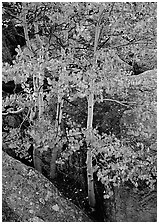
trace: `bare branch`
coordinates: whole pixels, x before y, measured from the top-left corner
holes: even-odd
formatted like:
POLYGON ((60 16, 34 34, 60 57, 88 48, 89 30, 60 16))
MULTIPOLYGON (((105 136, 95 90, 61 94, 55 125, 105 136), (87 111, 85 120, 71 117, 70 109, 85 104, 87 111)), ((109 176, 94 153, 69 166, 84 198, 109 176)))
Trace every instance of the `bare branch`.
POLYGON ((128 102, 123 101, 125 102, 124 103, 122 102, 117 100, 111 99, 103 99, 103 101, 108 101, 115 102, 121 105, 127 107, 131 107, 129 105, 123 104, 128 102))
MULTIPOLYGON (((110 47, 108 48, 112 49, 116 48, 121 47, 132 45, 141 44, 147 44, 147 42, 139 40, 139 41, 134 42, 130 42, 125 44, 118 45, 110 47)), ((148 40, 147 39, 147 41, 148 41, 148 40)))
POLYGON ((12 114, 13 115, 21 113, 23 111, 24 111, 25 108, 22 108, 16 111, 11 111, 4 113, 2 111, 2 116, 6 116, 12 114))
POLYGON ((29 116, 30 111, 31 113, 31 108, 29 108, 28 111, 27 115, 25 117, 20 125, 19 130, 20 130, 22 126, 25 121, 29 116))
MULTIPOLYGON (((21 22, 23 22, 22 19, 21 19, 17 16, 15 15, 11 12, 7 10, 6 9, 5 13, 12 17, 13 18, 14 18, 20 21, 21 22)), ((4 6, 3 5, 4 10, 6 8, 9 8, 4 6)))

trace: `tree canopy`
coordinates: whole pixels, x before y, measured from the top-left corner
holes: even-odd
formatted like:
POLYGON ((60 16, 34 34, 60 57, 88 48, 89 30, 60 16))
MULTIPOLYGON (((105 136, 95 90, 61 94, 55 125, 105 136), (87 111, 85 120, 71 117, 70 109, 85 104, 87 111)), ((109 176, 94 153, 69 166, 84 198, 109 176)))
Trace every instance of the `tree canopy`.
MULTIPOLYGON (((93 212, 96 206, 95 187, 95 176, 104 186, 103 196, 105 200, 112 197, 115 189, 124 183, 130 182, 136 188, 141 185, 142 181, 153 188, 156 182, 156 159, 151 150, 156 151, 156 70, 156 56, 157 18, 156 13, 157 3, 151 2, 71 2, 64 3, 56 2, 31 2, 9 3, 3 2, 3 29, 4 37, 9 36, 3 46, 9 51, 14 48, 14 52, 3 58, 3 89, 12 84, 12 95, 3 99, 3 105, 4 109, 13 104, 16 110, 2 114, 5 116, 24 112, 25 116, 19 130, 26 119, 30 122, 23 142, 24 149, 30 136, 34 144, 33 155, 34 166, 39 172, 43 172, 44 166, 42 161, 45 153, 49 153, 49 167, 47 171, 50 179, 54 179, 56 175, 56 164, 64 165, 78 152, 81 158, 85 158, 88 200, 93 212), (22 36, 24 42, 17 45, 17 36, 22 36), (7 48, 7 42, 14 43, 13 47, 7 48), (21 94, 17 95, 17 84, 21 90, 21 94), (7 60, 11 64, 5 63, 7 60)), ((17 145, 17 132, 13 129, 10 134, 17 145)))

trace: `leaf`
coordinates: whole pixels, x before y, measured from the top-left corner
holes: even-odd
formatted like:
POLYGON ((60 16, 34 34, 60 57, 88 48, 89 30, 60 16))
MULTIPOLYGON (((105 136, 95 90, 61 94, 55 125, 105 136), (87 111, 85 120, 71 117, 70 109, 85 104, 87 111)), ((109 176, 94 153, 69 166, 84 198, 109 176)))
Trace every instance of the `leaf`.
POLYGON ((110 197, 110 195, 106 194, 102 197, 105 199, 109 199, 110 197))
POLYGON ((9 146, 9 148, 16 148, 17 146, 17 144, 15 143, 10 143, 9 146))
POLYGON ((52 209, 57 212, 59 211, 59 207, 56 203, 56 205, 54 205, 53 204, 52 209))

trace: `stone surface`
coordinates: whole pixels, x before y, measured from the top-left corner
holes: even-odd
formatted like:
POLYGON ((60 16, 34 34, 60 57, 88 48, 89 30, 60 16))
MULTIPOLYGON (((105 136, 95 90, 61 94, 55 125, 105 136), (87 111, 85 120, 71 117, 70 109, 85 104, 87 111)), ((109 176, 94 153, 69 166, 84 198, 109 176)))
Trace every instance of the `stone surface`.
POLYGON ((132 189, 124 187, 123 187, 116 191, 115 200, 116 209, 115 210, 115 217, 116 215, 115 221, 118 222, 156 222, 157 220, 157 194, 156 190, 151 191, 145 190, 136 192, 132 189))
POLYGON ((128 97, 127 101, 129 102, 133 102, 132 107, 132 109, 126 110, 123 115, 120 122, 121 125, 122 135, 129 136, 134 136, 139 140, 145 142, 147 139, 147 142, 152 142, 152 143, 156 142, 157 130, 157 125, 156 127, 157 121, 157 71, 155 70, 151 70, 143 73, 137 76, 131 76, 130 78, 131 86, 128 90, 128 97))
POLYGON ((3 221, 7 221, 36 222, 80 222, 91 221, 84 213, 67 199, 61 196, 56 187, 42 175, 32 168, 23 164, 17 160, 14 159, 4 152, 3 153, 2 175, 3 209, 3 221))
MULTIPOLYGON (((131 110, 125 112, 121 120, 121 126, 125 133, 126 137, 130 137, 133 136, 134 130, 138 131, 140 133, 136 136, 137 140, 144 142, 149 145, 152 153, 156 156, 157 144, 156 145, 157 137, 157 125, 156 121, 157 117, 156 113, 157 91, 157 70, 152 70, 143 73, 137 76, 130 76, 133 85, 131 89, 129 89, 129 101, 136 102, 135 107, 131 110), (149 113, 150 120, 144 119, 143 118, 144 113, 149 113), (142 127, 142 129, 139 128, 142 127)), ((138 191, 136 191, 132 188, 125 185, 116 190, 113 203, 110 220, 117 222, 157 222, 157 194, 156 189, 151 191, 150 189, 144 187, 138 191)))

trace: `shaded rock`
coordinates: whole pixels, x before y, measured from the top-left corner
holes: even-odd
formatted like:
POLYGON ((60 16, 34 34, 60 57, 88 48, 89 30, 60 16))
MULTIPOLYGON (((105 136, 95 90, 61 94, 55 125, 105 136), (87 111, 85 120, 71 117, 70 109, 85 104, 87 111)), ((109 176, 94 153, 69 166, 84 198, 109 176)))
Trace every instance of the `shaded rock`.
POLYGON ((5 62, 10 63, 11 65, 12 61, 12 56, 10 50, 8 46, 8 44, 6 40, 6 38, 2 32, 2 61, 5 62))
POLYGON ((152 70, 145 72, 137 76, 131 76, 130 79, 131 84, 131 88, 128 89, 129 95, 128 99, 126 100, 129 102, 134 102, 132 109, 126 110, 123 115, 120 122, 122 133, 122 135, 132 137, 130 136, 135 136, 137 140, 145 142, 145 141, 154 143, 156 141, 157 131, 157 126, 156 128, 157 120, 157 106, 156 108, 157 102, 157 71, 155 70, 152 70))
MULTIPOLYGON (((157 114, 156 106, 157 98, 157 70, 150 70, 139 75, 130 77, 132 86, 129 90, 129 101, 135 102, 135 106, 131 109, 124 112, 121 121, 121 125, 123 132, 127 137, 131 138, 132 136, 136 138, 136 140, 141 141, 149 145, 151 153, 154 153, 154 157, 157 149, 156 143, 157 135, 157 128, 156 124, 157 114)), ((125 186, 117 190, 115 195, 116 215, 116 221, 133 222, 152 222, 157 220, 157 194, 156 190, 152 191, 149 189, 143 187, 142 191, 134 192, 132 188, 128 188, 125 186)))
MULTIPOLYGON (((137 76, 131 76, 129 82, 130 82, 130 86, 128 90, 128 102, 133 102, 132 107, 125 111, 121 119, 120 126, 121 124, 122 135, 129 140, 132 144, 136 142, 141 142, 145 145, 149 147, 149 152, 155 160, 157 152, 157 110, 156 106, 157 102, 157 70, 151 70, 141 74, 137 76)), ((157 192, 156 188, 152 190, 146 186, 145 182, 141 182, 138 190, 129 184, 125 182, 125 185, 115 189, 115 194, 112 200, 105 200, 105 213, 107 216, 107 221, 122 222, 153 222, 157 221, 157 192)), ((155 162, 153 165, 152 161, 149 165, 148 170, 152 166, 152 170, 155 166, 155 162)), ((154 174, 153 178, 156 179, 155 172, 150 171, 154 174)))
POLYGON ((23 46, 26 44, 24 35, 24 31, 22 26, 16 26, 16 25, 13 20, 9 20, 7 24, 7 26, 3 26, 2 29, 2 61, 7 63, 12 64, 12 60, 15 59, 15 55, 18 53, 15 51, 15 47, 16 49, 18 45, 23 46))
POLYGON ((11 209, 8 205, 4 199, 2 202, 2 222, 20 222, 23 220, 14 212, 15 211, 11 209))
POLYGON ((137 59, 137 63, 139 68, 142 72, 149 70, 152 70, 157 68, 157 50, 155 49, 151 49, 147 48, 148 49, 144 50, 145 49, 138 51, 138 55, 136 55, 137 59))
POLYGON ((133 73, 134 75, 138 75, 146 71, 156 69, 157 67, 157 54, 156 45, 149 48, 150 47, 145 48, 145 46, 141 47, 141 44, 139 48, 134 46, 136 49, 134 52, 127 48, 128 49, 123 48, 119 48, 117 53, 119 57, 120 58, 129 65, 130 65, 130 70, 134 72, 133 73))
POLYGON ((151 191, 147 189, 148 190, 144 190, 136 192, 132 189, 124 187, 122 187, 116 191, 115 200, 116 209, 115 210, 116 222, 156 222, 157 220, 157 194, 156 190, 151 191))
POLYGON ((3 212, 4 220, 7 221, 15 219, 15 221, 30 222, 28 221, 42 222, 40 221, 49 222, 74 222, 91 221, 84 213, 67 199, 63 198, 60 194, 56 187, 42 175, 32 168, 25 165, 9 156, 3 151, 3 176, 2 180, 3 184, 3 212), (10 218, 5 215, 5 210, 9 210, 12 217, 10 218))

